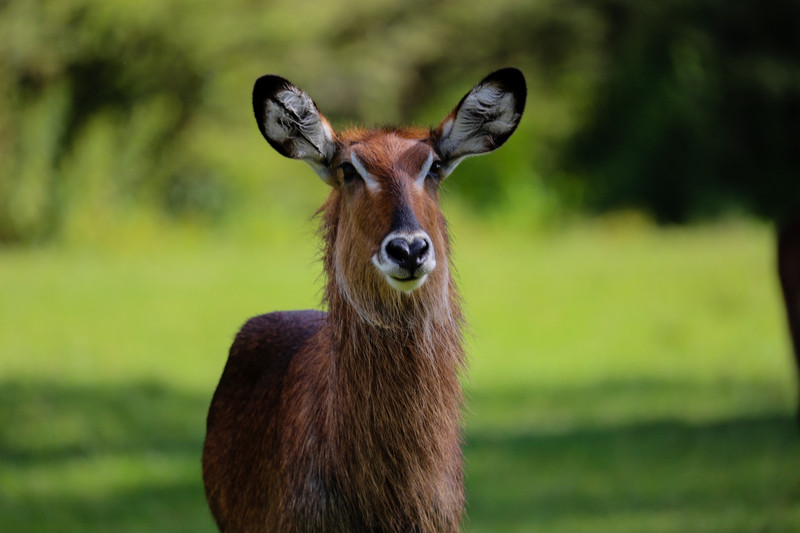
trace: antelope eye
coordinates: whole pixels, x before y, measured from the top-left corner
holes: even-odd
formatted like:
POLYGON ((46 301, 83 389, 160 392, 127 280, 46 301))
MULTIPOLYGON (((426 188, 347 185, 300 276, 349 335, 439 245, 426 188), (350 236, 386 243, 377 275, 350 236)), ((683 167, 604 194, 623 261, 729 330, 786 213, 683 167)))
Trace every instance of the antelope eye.
POLYGON ((442 170, 442 165, 441 161, 437 159, 432 162, 429 170, 428 175, 435 178, 440 178, 441 168, 442 170))
POLYGON ((351 163, 347 162, 343 162, 338 168, 339 176, 342 179, 343 183, 349 183, 356 179, 359 179, 360 177, 357 170, 351 163))

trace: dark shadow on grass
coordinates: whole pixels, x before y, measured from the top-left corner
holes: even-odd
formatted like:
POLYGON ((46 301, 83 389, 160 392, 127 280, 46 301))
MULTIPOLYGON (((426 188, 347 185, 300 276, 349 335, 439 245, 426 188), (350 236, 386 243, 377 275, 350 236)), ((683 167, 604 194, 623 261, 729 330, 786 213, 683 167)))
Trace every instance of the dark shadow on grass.
POLYGON ((713 413, 723 409, 729 412, 742 412, 790 413, 795 400, 789 398, 792 393, 769 382, 756 382, 744 383, 722 379, 711 382, 690 382, 679 380, 637 378, 607 380, 580 386, 557 384, 533 387, 511 387, 501 390, 470 390, 468 395, 470 411, 482 411, 503 420, 507 415, 510 419, 535 419, 558 424, 560 419, 573 421, 578 420, 587 425, 605 424, 608 420, 623 418, 635 420, 649 420, 670 417, 669 413, 680 413, 690 416, 701 416, 705 413, 713 413))
MULTIPOLYGON (((665 396, 688 394, 699 399, 728 391, 728 385, 722 385, 718 391, 700 391, 669 382, 659 391, 657 383, 602 384, 596 388, 537 391, 509 390, 499 394, 472 394, 473 410, 494 409, 503 406, 515 411, 521 423, 492 425, 491 420, 468 430, 465 448, 470 522, 474 531, 497 529, 544 531, 571 531, 578 524, 597 524, 591 531, 800 531, 800 435, 790 411, 777 409, 720 420, 693 422, 676 417, 631 419, 631 412, 641 414, 641 410, 623 411, 622 422, 614 423, 609 416, 592 423, 591 414, 607 415, 607 409, 619 409, 621 401, 635 402, 647 395, 665 396), (560 425, 539 412, 525 423, 524 409, 546 411, 550 405, 580 410, 581 414, 560 425), (664 517, 672 517, 676 525, 653 526, 664 517), (548 419, 546 424, 536 425, 539 417, 548 419)), ((697 413, 689 411, 686 419, 697 413)))
POLYGON ((11 524, 14 528, 2 530, 18 533, 28 532, 93 533, 121 532, 212 533, 217 532, 206 506, 202 486, 195 480, 185 482, 152 484, 132 489, 116 490, 101 496, 84 497, 79 494, 0 501, 0 516, 5 527, 11 524))
MULTIPOLYGON (((605 419, 593 424, 586 421, 589 414, 654 394, 681 395, 688 391, 669 383, 660 393, 650 384, 605 385, 596 389, 555 389, 548 391, 511 390, 489 396, 472 394, 473 411, 490 406, 516 408, 520 423, 467 428, 466 449, 469 514, 473 530, 570 531, 570 521, 579 519, 598 524, 594 531, 627 531, 613 526, 615 517, 685 517, 691 523, 657 531, 800 531, 800 436, 788 411, 771 410, 709 422, 691 423, 681 419, 657 418, 614 424, 605 419), (524 418, 525 408, 546 409, 583 410, 577 424, 541 426, 524 418)), ((157 531, 166 533, 215 531, 203 495, 199 466, 209 395, 192 394, 155 383, 117 385, 69 386, 57 383, 0 382, 0 463, 10 484, 0 487, 0 524, 14 524, 14 531, 107 532, 157 531), (177 465, 177 474, 118 485, 102 495, 76 486, 74 491, 39 493, 30 476, 45 477, 67 464, 79 468, 110 457, 122 457, 130 465, 177 465)), ((643 523, 629 531, 655 530, 643 523)))
MULTIPOLYGON (((119 385, 70 386, 58 383, 18 382, 0 382, 0 461, 12 480, 8 487, 0 486, 0 523, 15 525, 14 531, 155 531, 172 533, 183 532, 214 531, 213 523, 206 506, 202 484, 200 461, 209 396, 192 394, 150 382, 119 385), (92 490, 85 491, 78 480, 73 488, 54 492, 30 482, 32 476, 57 481, 58 472, 86 468, 103 476, 103 464, 119 464, 133 471, 133 481, 111 482, 114 489, 102 494, 92 490), (154 473, 152 481, 138 471, 154 473)), ((117 479, 119 472, 108 472, 109 479, 117 479)))
POLYGON ((121 386, 67 386, 56 383, 33 383, 8 382, 0 384, 0 457, 17 464, 56 462, 99 453, 120 453, 152 451, 167 454, 198 454, 202 444, 206 411, 210 398, 193 395, 173 390, 157 383, 143 383, 121 386))

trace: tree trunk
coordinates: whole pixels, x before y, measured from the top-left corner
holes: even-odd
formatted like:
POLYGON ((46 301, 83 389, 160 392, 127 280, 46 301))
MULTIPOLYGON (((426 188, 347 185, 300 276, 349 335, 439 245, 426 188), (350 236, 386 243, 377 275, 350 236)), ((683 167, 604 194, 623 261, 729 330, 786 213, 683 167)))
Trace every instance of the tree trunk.
MULTIPOLYGON (((794 355, 797 367, 800 373, 800 215, 788 219, 778 226, 778 269, 787 313, 788 323, 794 349, 794 355)), ((800 424, 800 403, 797 414, 800 424)), ((800 402, 800 393, 798 398, 800 402)))

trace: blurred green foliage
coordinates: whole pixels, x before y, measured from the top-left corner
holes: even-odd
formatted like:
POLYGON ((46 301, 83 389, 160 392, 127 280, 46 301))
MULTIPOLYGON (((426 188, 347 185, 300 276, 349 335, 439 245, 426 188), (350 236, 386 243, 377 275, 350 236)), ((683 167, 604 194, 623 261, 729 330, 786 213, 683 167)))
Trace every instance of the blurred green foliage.
POLYGON ((706 216, 732 210, 747 211, 776 220, 800 215, 800 16, 800 4, 795 0, 760 2, 753 0, 707 0, 647 2, 607 0, 599 11, 607 31, 604 46, 607 62, 589 108, 565 154, 565 162, 584 179, 590 204, 596 207, 643 206, 664 222, 683 222, 698 215, 706 216))
MULTIPOLYGON (((427 3, 363 0, 323 3, 301 0, 206 2, 179 0, 151 2, 80 0, 13 0, 0 3, 0 126, 0 243, 83 238, 144 218, 161 225, 171 220, 218 224, 261 209, 274 219, 301 206, 310 213, 324 192, 304 165, 287 164, 266 151, 252 121, 249 99, 253 80, 268 71, 282 74, 307 90, 336 125, 412 122, 436 125, 478 79, 493 69, 510 64, 524 68, 530 80, 532 99, 519 141, 491 164, 466 165, 453 189, 472 206, 488 211, 518 194, 531 198, 542 188, 542 177, 555 163, 554 147, 569 131, 573 121, 569 99, 580 93, 585 80, 575 72, 592 73, 591 44, 599 39, 600 28, 588 9, 549 1, 532 4, 512 0, 427 3), (281 183, 279 194, 271 190, 270 183, 281 183)), ((545 200, 538 203, 546 211, 553 202, 545 200)))
POLYGON ((0 3, 0 187, 0 243, 83 240, 124 233, 126 225, 240 226, 258 217, 278 223, 286 213, 312 212, 325 192, 307 169, 269 154, 252 121, 249 99, 253 80, 268 71, 281 74, 307 90, 336 125, 412 122, 435 125, 479 78, 495 68, 513 64, 524 70, 529 82, 528 110, 517 135, 498 154, 465 164, 448 186, 456 199, 480 214, 513 211, 533 225, 552 220, 567 206, 645 206, 662 219, 681 220, 699 206, 726 205, 731 198, 761 214, 774 215, 777 201, 797 196, 797 124, 800 71, 797 50, 798 7, 789 0, 763 4, 754 0, 634 2, 630 0, 557 1, 480 0, 426 2, 271 0, 191 1, 7 0, 0 3))

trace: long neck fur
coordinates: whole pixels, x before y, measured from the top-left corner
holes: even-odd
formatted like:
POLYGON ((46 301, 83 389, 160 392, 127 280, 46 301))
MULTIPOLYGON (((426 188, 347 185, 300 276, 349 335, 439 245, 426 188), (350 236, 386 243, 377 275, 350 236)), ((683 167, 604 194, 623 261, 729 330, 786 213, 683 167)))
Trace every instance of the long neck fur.
MULTIPOLYGON (((348 486, 355 486, 374 494, 374 499, 388 508, 373 510, 380 516, 391 516, 391 507, 399 505, 418 514, 430 513, 432 499, 439 499, 438 505, 460 507, 463 497, 461 493, 460 408, 462 400, 459 373, 464 363, 460 301, 445 258, 439 278, 411 294, 401 294, 390 290, 384 294, 382 317, 371 317, 369 311, 357 309, 349 292, 334 271, 338 221, 338 206, 328 205, 323 214, 322 233, 326 244, 324 262, 328 279, 324 297, 328 308, 328 327, 332 357, 328 373, 330 406, 326 414, 327 433, 342 476, 348 476, 348 486), (443 480, 458 480, 458 486, 448 486, 443 480)), ((435 516, 418 516, 420 522, 436 523, 435 516)))

